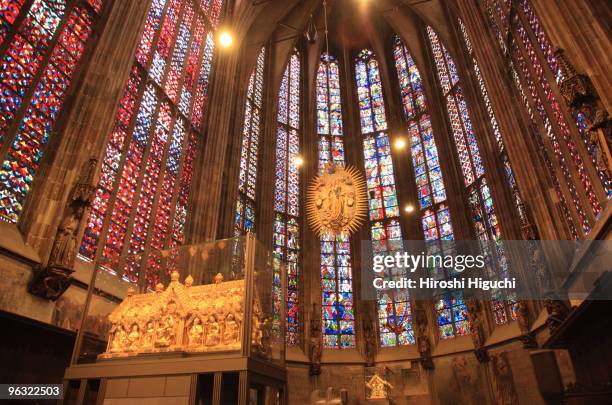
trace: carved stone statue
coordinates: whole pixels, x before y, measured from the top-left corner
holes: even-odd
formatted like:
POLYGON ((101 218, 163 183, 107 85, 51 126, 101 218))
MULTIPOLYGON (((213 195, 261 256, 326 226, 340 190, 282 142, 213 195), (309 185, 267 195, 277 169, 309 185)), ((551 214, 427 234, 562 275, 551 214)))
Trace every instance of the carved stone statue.
POLYGON ((467 316, 470 326, 470 332, 474 345, 476 358, 481 362, 486 362, 489 360, 487 352, 484 346, 485 341, 484 326, 480 304, 475 298, 469 298, 466 300, 467 316))
POLYGON ((377 340, 374 323, 370 319, 365 319, 363 328, 364 334, 364 343, 366 366, 370 367, 374 366, 377 349, 377 340))
POLYGON ((62 221, 58 229, 57 235, 53 245, 49 259, 49 265, 55 267, 60 267, 71 270, 73 269, 74 264, 77 252, 77 245, 76 234, 79 224, 84 212, 84 207, 76 207, 74 212, 69 213, 62 221))
POLYGON ((558 48, 555 53, 563 78, 559 86, 560 91, 575 116, 581 116, 585 123, 585 128, 581 133, 588 144, 596 169, 609 179, 612 175, 612 156, 610 152, 612 145, 612 121, 589 77, 578 73, 563 50, 558 48))
POLYGON ((512 405, 519 404, 518 396, 515 389, 512 372, 508 361, 506 352, 502 351, 493 355, 492 360, 493 373, 495 381, 495 400, 497 405, 512 405))
POLYGON ((322 340, 321 327, 321 322, 316 304, 313 304, 313 307, 310 324, 309 355, 310 364, 309 371, 309 375, 313 376, 321 373, 322 340))
POLYGON ((428 321, 427 318, 427 313, 421 301, 417 301, 414 311, 414 322, 417 346, 420 356, 420 362, 423 368, 431 370, 434 366, 431 354, 431 345, 427 330, 428 321))
POLYGON ((529 314, 527 302, 523 300, 519 300, 517 303, 518 308, 517 311, 517 322, 522 335, 521 334, 521 339, 524 348, 537 348, 537 343, 533 334, 530 330, 529 318, 529 314))
POLYGON ((47 299, 56 300, 62 295, 72 282, 71 275, 74 271, 74 264, 77 252, 77 238, 80 226, 86 210, 90 205, 93 199, 95 189, 94 176, 98 160, 90 159, 84 167, 78 181, 74 185, 69 197, 62 219, 58 227, 52 246, 47 266, 37 272, 31 282, 28 289, 30 293, 47 299))
POLYGON ((548 317, 546 323, 551 333, 565 320, 569 311, 567 307, 564 302, 556 299, 550 298, 545 299, 545 307, 548 313, 548 317))

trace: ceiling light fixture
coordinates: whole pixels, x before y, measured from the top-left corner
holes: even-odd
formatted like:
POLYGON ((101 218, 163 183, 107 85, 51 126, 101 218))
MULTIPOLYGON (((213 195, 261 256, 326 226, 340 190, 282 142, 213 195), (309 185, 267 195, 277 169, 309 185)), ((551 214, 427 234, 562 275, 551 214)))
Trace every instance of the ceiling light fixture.
POLYGON ((219 36, 219 42, 220 44, 223 48, 227 48, 231 46, 233 42, 233 38, 231 34, 227 31, 222 31, 219 36))
POLYGON ((403 150, 406 146, 407 145, 406 141, 403 137, 399 137, 394 141, 394 145, 395 149, 399 150, 403 150))

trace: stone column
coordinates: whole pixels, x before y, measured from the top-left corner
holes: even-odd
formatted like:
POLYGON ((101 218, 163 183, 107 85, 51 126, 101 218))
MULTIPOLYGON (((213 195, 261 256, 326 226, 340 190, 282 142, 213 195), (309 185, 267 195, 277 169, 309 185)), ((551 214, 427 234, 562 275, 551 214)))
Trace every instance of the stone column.
POLYGON ((209 87, 209 100, 206 117, 208 124, 205 139, 201 144, 196 156, 196 166, 190 199, 190 217, 186 234, 186 243, 191 244, 214 240, 219 237, 221 205, 235 203, 235 199, 231 202, 222 196, 222 187, 224 183, 226 174, 224 168, 229 151, 229 139, 233 134, 232 122, 235 103, 239 88, 236 75, 239 63, 239 53, 231 48, 225 49, 217 48, 213 63, 214 69, 209 87))
MULTIPOLYGON (((259 49, 255 55, 255 59, 253 60, 253 53, 255 48, 248 50, 249 54, 245 51, 241 52, 240 60, 246 61, 238 66, 236 76, 236 97, 231 100, 231 112, 230 122, 228 126, 228 148, 226 161, 223 167, 225 174, 222 185, 223 204, 220 206, 219 219, 219 228, 217 232, 217 237, 222 239, 234 236, 235 215, 236 209, 236 202, 239 194, 238 189, 238 181, 240 169, 241 156, 243 136, 244 115, 246 102, 246 97, 250 76, 255 66, 252 62, 256 62, 259 49)), ((261 163, 261 159, 258 159, 258 168, 261 163)), ((259 231, 255 226, 255 232, 259 231)), ((260 129, 264 126, 262 122, 260 129)), ((266 89, 264 81, 264 91, 266 89)), ((261 112, 265 113, 265 109, 261 112)), ((260 119, 264 119, 263 115, 260 119)))

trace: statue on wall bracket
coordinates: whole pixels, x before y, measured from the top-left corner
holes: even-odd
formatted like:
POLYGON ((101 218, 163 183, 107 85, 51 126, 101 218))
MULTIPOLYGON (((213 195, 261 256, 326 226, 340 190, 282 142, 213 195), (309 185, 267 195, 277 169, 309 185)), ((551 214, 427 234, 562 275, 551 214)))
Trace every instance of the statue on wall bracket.
POLYGON ((414 312, 414 322, 416 342, 420 357, 420 363, 423 368, 427 370, 434 370, 434 365, 431 354, 431 343, 427 332, 428 328, 428 323, 427 314, 422 301, 416 301, 414 312))
POLYGON ((366 363, 366 367, 371 367, 375 365, 375 361, 377 352, 377 344, 376 325, 375 321, 372 321, 369 317, 363 320, 364 351, 366 363))
POLYGON ((485 343, 485 337, 483 313, 480 302, 476 299, 471 297, 466 299, 467 315, 470 327, 470 333, 474 346, 474 353, 477 359, 481 363, 485 363, 489 361, 489 357, 485 343))
POLYGON ((602 173, 608 178, 612 178, 612 156, 611 152, 612 146, 612 120, 595 89, 589 77, 576 71, 563 49, 557 49, 555 53, 563 78, 559 85, 560 92, 574 114, 581 121, 586 138, 587 146, 597 170, 602 173))
POLYGON ((309 351, 309 358, 310 362, 309 369, 309 376, 321 375, 321 366, 322 348, 323 344, 322 339, 322 323, 319 311, 317 305, 313 303, 310 324, 309 351))
POLYGON ((55 236, 48 261, 47 266, 36 272, 27 290, 32 294, 55 301, 65 292, 72 282, 72 274, 74 270, 74 265, 78 249, 78 236, 85 213, 93 201, 96 186, 94 180, 98 160, 91 158, 84 166, 77 182, 73 187, 69 196, 67 205, 55 236))

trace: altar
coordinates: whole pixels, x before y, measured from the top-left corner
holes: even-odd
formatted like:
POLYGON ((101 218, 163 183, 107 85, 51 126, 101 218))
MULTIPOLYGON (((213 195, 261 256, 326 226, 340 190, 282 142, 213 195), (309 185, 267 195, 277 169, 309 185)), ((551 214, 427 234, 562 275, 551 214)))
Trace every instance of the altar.
MULTIPOLYGON (((65 372, 64 404, 102 404, 109 405, 148 404, 219 404, 280 405, 286 404, 285 336, 283 295, 284 273, 281 264, 259 247, 252 236, 186 247, 174 252, 160 252, 161 261, 167 276, 156 277, 157 283, 128 283, 124 298, 107 317, 109 325, 108 334, 102 338, 92 337, 85 329, 78 337, 72 365, 65 372)), ((98 274, 94 279, 92 294, 99 294, 106 274, 98 274)), ((85 314, 83 324, 87 325, 85 314)))

